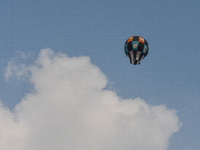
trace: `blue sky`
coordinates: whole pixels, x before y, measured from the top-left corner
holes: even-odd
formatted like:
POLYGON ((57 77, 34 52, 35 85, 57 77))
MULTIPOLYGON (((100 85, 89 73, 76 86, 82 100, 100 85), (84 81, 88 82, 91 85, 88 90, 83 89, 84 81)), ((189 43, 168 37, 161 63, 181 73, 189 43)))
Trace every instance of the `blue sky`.
POLYGON ((196 0, 188 1, 184 0, 180 1, 178 0, 160 1, 156 0, 152 1, 145 0, 141 1, 137 0, 131 1, 110 0, 96 1, 89 0, 77 1, 66 1, 62 0, 58 1, 49 0, 31 1, 20 0, 16 1, 1 1, 0 10, 0 47, 1 51, 0 64, 0 97, 3 104, 11 109, 19 102, 24 95, 32 90, 31 84, 25 79, 17 80, 13 78, 6 81, 5 76, 5 71, 9 61, 13 60, 22 61, 21 53, 24 53, 29 56, 25 63, 31 64, 42 48, 50 48, 57 52, 66 53, 69 57, 78 56, 90 56, 91 62, 99 67, 109 80, 108 89, 114 90, 120 97, 127 98, 133 98, 140 97, 146 101, 149 105, 165 105, 171 109, 175 109, 182 124, 180 131, 171 137, 169 150, 181 150, 185 149, 194 150, 199 149, 200 145, 200 121, 199 117, 200 111, 200 66, 199 53, 200 32, 199 28, 200 24, 200 2, 196 0), (145 38, 149 44, 149 53, 139 66, 134 66, 130 64, 128 59, 124 53, 124 43, 132 35, 139 35, 145 38))

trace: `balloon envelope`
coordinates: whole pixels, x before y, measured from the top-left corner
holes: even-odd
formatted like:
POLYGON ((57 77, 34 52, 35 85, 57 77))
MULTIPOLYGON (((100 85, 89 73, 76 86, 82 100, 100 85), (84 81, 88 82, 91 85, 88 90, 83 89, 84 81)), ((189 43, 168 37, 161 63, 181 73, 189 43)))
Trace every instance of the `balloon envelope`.
POLYGON ((130 61, 131 64, 136 65, 140 64, 141 60, 145 58, 147 56, 149 49, 148 43, 147 42, 143 37, 139 36, 133 36, 129 38, 126 42, 124 48, 125 54, 129 57, 130 61))

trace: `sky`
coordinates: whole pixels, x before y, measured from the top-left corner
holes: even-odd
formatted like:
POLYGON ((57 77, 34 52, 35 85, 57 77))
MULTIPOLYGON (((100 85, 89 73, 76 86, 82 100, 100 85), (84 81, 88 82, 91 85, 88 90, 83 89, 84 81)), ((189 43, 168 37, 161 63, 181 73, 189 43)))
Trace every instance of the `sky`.
POLYGON ((199 116, 200 112, 200 70, 199 49, 200 2, 196 0, 189 1, 183 0, 154 1, 143 0, 109 0, 95 1, 89 0, 61 1, 51 0, 29 1, 21 0, 15 1, 1 1, 0 10, 0 85, 0 149, 11 150, 18 148, 24 150, 40 149, 44 150, 65 149, 81 150, 85 149, 108 150, 136 149, 171 150, 200 150, 200 120, 199 116), (129 37, 135 35, 143 36, 149 43, 149 55, 137 66, 132 66, 124 52, 124 44, 129 37))

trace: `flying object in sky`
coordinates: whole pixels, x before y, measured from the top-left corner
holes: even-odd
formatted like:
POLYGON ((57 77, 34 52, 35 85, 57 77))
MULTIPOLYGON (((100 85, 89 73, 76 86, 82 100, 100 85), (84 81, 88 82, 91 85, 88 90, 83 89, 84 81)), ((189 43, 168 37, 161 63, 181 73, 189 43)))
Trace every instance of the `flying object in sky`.
POLYGON ((149 49, 148 43, 147 42, 143 37, 139 36, 133 36, 131 37, 126 41, 124 49, 126 55, 129 57, 130 61, 131 64, 136 65, 140 64, 141 60, 145 58, 147 56, 149 49))

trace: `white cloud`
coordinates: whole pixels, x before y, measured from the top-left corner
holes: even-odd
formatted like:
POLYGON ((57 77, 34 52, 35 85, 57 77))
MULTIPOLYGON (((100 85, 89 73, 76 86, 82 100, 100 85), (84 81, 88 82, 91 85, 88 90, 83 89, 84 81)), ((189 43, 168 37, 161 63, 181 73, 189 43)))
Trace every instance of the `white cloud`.
MULTIPOLYGON (((143 100, 139 98, 133 99, 121 99, 114 91, 108 90, 104 90, 107 84, 107 78, 97 66, 93 65, 88 57, 76 57, 70 58, 63 54, 55 54, 51 49, 43 49, 40 53, 34 65, 23 68, 23 73, 31 72, 30 80, 33 84, 36 92, 27 94, 12 112, 1 105, 0 110, 0 149, 5 150, 94 150, 130 150, 134 149, 141 150, 163 150, 167 149, 169 140, 173 133, 177 132, 179 128, 179 122, 175 110, 169 110, 164 106, 150 106, 143 100)), ((20 67, 10 65, 10 72, 12 72, 11 68, 15 68, 15 72, 20 72, 20 67)))
POLYGON ((32 59, 31 57, 31 53, 29 52, 25 54, 25 53, 18 51, 17 50, 16 56, 17 57, 15 57, 10 61, 8 63, 7 67, 5 71, 5 76, 7 81, 13 74, 17 76, 17 80, 18 79, 22 77, 28 76, 29 70, 28 72, 28 67, 24 64, 20 63, 21 60, 25 60, 23 61, 30 59, 28 60, 32 59))

